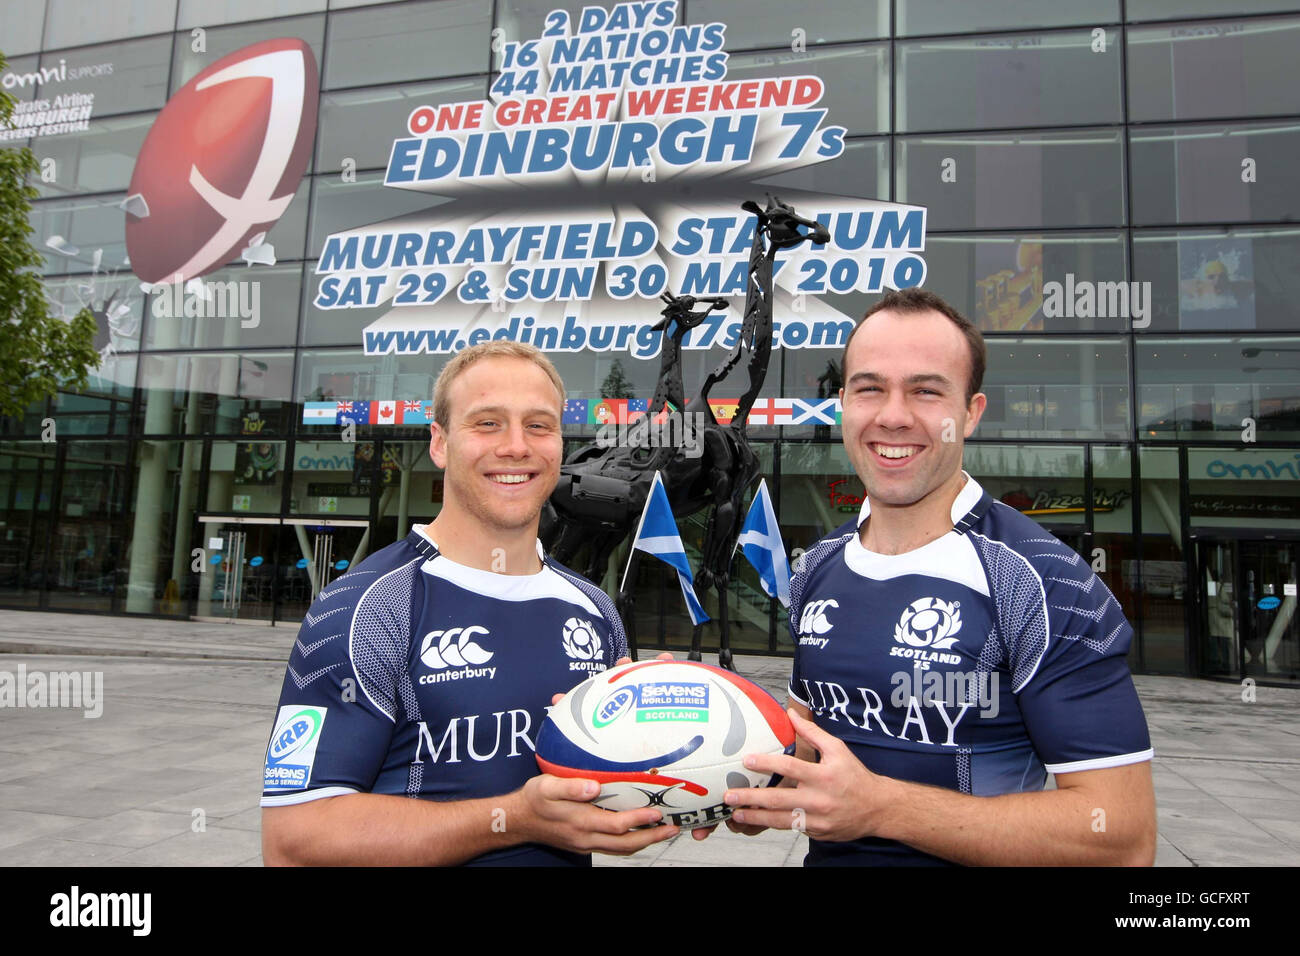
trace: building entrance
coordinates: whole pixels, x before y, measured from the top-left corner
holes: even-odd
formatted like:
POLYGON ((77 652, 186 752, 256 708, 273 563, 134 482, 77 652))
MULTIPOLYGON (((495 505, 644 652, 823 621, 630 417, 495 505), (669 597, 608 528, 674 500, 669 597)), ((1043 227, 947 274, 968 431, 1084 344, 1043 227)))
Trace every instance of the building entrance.
POLYGON ((1237 536, 1216 528, 1212 535, 1197 533, 1196 595, 1201 669, 1207 676, 1249 677, 1265 680, 1295 680, 1300 678, 1300 617, 1296 616, 1297 588, 1297 557, 1300 552, 1300 537, 1260 537, 1257 529, 1237 536))

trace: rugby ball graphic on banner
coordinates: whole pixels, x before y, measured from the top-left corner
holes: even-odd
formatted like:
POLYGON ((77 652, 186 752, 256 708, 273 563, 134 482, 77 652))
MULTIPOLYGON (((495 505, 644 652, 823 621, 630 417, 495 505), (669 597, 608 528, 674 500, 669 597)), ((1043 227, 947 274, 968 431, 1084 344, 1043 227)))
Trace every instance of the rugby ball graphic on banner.
POLYGON ((310 158, 317 120, 319 75, 312 49, 301 39, 282 38, 255 43, 215 61, 176 92, 157 117, 139 153, 130 182, 125 234, 132 271, 147 283, 187 281, 217 269, 240 253, 253 237, 270 229, 282 216, 295 195, 310 158))
POLYGON ((602 784, 596 805, 615 811, 654 806, 662 810, 665 822, 688 828, 716 824, 731 814, 722 799, 727 789, 768 786, 771 775, 745 769, 743 759, 747 754, 792 752, 795 737, 792 725, 779 702, 759 686, 731 672, 705 664, 676 661, 649 661, 626 664, 592 676, 554 705, 538 734, 536 754, 541 771, 559 776, 592 779, 602 784))

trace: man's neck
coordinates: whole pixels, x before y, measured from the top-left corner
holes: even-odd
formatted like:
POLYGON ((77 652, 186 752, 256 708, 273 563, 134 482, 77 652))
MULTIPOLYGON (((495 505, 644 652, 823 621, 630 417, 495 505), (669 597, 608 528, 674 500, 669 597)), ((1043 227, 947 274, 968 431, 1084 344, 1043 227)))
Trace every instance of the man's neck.
POLYGON ((439 552, 450 560, 474 569, 512 575, 535 574, 541 570, 542 564, 537 551, 537 523, 517 531, 504 531, 496 528, 489 534, 475 522, 468 522, 445 510, 424 528, 425 535, 437 544, 439 552))
POLYGON ((952 506, 966 483, 966 475, 959 471, 954 478, 919 501, 905 506, 889 506, 871 501, 868 519, 859 527, 859 540, 865 549, 879 554, 898 555, 913 551, 944 535, 953 528, 952 506))

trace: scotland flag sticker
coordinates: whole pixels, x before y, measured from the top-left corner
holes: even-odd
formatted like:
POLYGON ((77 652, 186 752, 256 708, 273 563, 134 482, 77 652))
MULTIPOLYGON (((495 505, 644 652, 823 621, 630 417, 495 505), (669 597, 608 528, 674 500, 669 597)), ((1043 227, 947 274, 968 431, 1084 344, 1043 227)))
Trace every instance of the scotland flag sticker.
POLYGON ((320 734, 328 708, 296 705, 281 706, 267 752, 264 779, 264 792, 273 793, 305 789, 310 780, 320 734))

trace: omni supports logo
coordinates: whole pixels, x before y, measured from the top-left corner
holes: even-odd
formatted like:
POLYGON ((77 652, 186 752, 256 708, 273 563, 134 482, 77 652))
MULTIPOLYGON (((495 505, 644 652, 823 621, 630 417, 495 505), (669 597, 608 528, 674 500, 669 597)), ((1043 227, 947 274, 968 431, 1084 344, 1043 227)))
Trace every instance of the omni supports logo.
POLYGON ((260 324, 260 282, 256 280, 204 281, 196 279, 182 285, 178 275, 173 282, 153 286, 148 290, 153 294, 152 313, 156 318, 178 318, 182 317, 239 319, 242 328, 257 328, 260 324))

